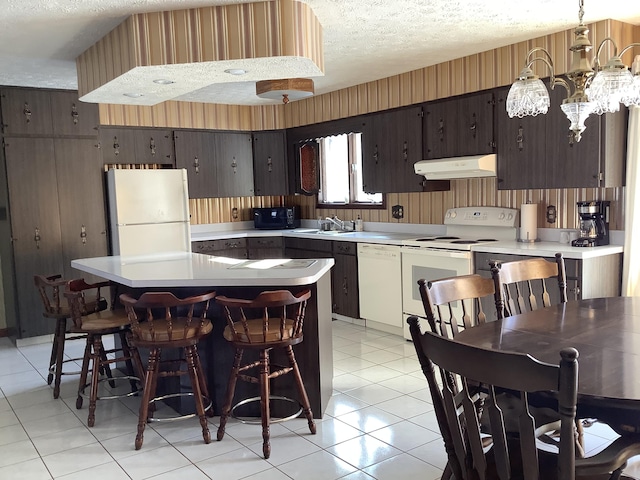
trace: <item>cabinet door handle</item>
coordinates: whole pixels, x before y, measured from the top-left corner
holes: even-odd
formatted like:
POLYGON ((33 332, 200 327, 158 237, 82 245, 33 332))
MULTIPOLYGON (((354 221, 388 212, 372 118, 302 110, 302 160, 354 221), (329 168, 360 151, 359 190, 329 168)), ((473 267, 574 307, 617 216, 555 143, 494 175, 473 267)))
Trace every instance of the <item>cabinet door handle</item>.
POLYGON ((472 122, 469 128, 472 134, 472 138, 476 139, 477 129, 476 115, 475 113, 471 116, 473 117, 472 122))
POLYGON ((28 103, 25 102, 24 104, 23 113, 25 117, 26 121, 26 123, 30 123, 32 112, 28 103))
POLYGON ((406 141, 404 141, 403 146, 403 158, 405 162, 408 160, 408 146, 406 141))
POLYGON ((444 130, 445 132, 444 124, 444 120, 441 118, 439 121, 438 135, 440 136, 440 142, 443 142, 444 140, 444 130))
POLYGON ((199 160, 197 156, 195 156, 193 165, 195 172, 195 174, 199 174, 199 160))
POLYGON ((518 130, 518 134, 516 138, 516 142, 519 150, 522 151, 524 148, 524 144, 523 127, 519 126, 518 130))
POLYGON ((71 110, 71 115, 73 124, 76 125, 78 124, 79 116, 79 115, 76 104, 74 103, 72 103, 71 110))
POLYGON ((149 145, 151 156, 155 156, 156 152, 156 148, 155 141, 153 137, 150 137, 150 143, 149 145))
POLYGON ((376 164, 378 164, 379 156, 378 149, 378 145, 375 145, 374 150, 373 157, 376 164))
POLYGON ((114 136, 114 141, 113 145, 114 151, 114 155, 117 156, 119 155, 119 148, 120 146, 118 142, 117 136, 114 136))
POLYGON ((272 172, 272 159, 270 155, 267 159, 267 162, 268 172, 272 172))
POLYGON ((82 225, 81 228, 80 237, 83 244, 86 244, 87 240, 87 234, 85 225, 82 225))
POLYGON ((237 172, 237 163, 235 158, 234 156, 231 165, 234 174, 238 173, 237 172))
POLYGON ((345 296, 348 295, 348 281, 346 276, 344 276, 343 279, 342 286, 343 292, 345 296))
POLYGON ((40 247, 41 236, 40 235, 40 231, 38 227, 36 227, 34 231, 34 238, 33 238, 36 244, 36 248, 39 249, 40 247))

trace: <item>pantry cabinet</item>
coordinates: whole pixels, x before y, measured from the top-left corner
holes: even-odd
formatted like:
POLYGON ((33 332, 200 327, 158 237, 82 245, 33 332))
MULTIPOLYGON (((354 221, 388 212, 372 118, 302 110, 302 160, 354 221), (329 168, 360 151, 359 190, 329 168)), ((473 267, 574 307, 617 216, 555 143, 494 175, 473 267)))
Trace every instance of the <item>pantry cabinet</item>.
POLYGON ((53 333, 55 325, 42 316, 42 304, 33 282, 34 274, 52 275, 60 274, 69 279, 83 276, 89 282, 97 280, 92 276, 73 270, 70 265, 71 259, 108 255, 103 188, 103 169, 96 136, 97 105, 89 104, 81 105, 75 92, 41 91, 3 88, 0 100, 4 122, 13 126, 4 130, 2 156, 3 184, 0 189, 0 231, 2 236, 0 242, 7 323, 11 336, 21 338, 53 333), (37 127, 11 121, 14 106, 27 103, 37 127), (55 112, 46 123, 34 119, 34 111, 39 114, 47 110, 55 112))

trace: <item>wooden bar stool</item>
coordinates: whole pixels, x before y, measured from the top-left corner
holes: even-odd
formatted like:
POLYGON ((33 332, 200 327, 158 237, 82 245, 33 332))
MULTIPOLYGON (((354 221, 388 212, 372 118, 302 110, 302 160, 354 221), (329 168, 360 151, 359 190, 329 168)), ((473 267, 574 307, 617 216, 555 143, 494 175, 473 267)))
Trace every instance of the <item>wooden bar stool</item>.
POLYGON ((86 388, 90 387, 89 401, 88 426, 93 427, 95 423, 95 413, 98 400, 106 400, 135 395, 140 392, 139 384, 140 378, 134 371, 133 362, 135 362, 138 370, 141 371, 141 362, 135 348, 130 348, 130 324, 128 316, 124 310, 110 310, 95 311, 91 310, 91 304, 87 304, 86 299, 87 292, 91 292, 100 287, 110 286, 109 282, 102 282, 95 284, 87 284, 83 279, 69 281, 65 296, 68 300, 71 317, 76 331, 86 334, 86 344, 80 376, 76 408, 82 408, 86 388), (113 389, 116 385, 117 380, 129 380, 132 389, 128 393, 98 396, 99 383, 104 380, 108 380, 113 389), (103 346, 102 336, 119 334, 121 346, 108 350, 103 346), (118 376, 112 376, 110 366, 118 362, 125 362, 127 374, 118 376), (92 370, 90 381, 86 382, 89 375, 89 363, 92 370), (106 372, 106 378, 100 379, 100 371, 106 372), (107 354, 118 354, 113 358, 108 358, 107 354))
MULTIPOLYGON (((303 411, 307 419, 310 432, 315 435, 316 428, 308 398, 292 347, 303 341, 303 326, 306 304, 311 295, 310 290, 305 290, 295 295, 287 290, 261 292, 254 300, 237 299, 220 296, 215 300, 223 306, 228 324, 224 331, 224 338, 235 346, 236 352, 217 434, 217 441, 223 440, 228 414, 233 414, 236 407, 260 400, 264 458, 268 459, 270 455, 270 424, 295 418, 303 411), (286 418, 272 419, 270 415, 270 401, 275 399, 289 401, 294 400, 270 395, 270 380, 288 373, 293 373, 300 400, 301 408, 294 414, 286 418), (260 385, 260 396, 243 400, 232 407, 237 379, 260 385), (275 348, 285 349, 290 366, 283 367, 270 364, 269 351, 275 348), (245 365, 241 364, 244 349, 259 350, 260 360, 245 365), (260 374, 256 377, 240 373, 257 367, 260 374)), ((255 422, 240 419, 245 423, 255 422)))
MULTIPOLYGON (((61 379, 62 375, 76 375, 82 373, 79 371, 63 371, 63 364, 80 360, 81 358, 64 359, 65 342, 71 340, 86 339, 86 333, 77 331, 74 327, 68 328, 67 321, 71 315, 67 301, 61 300, 67 287, 68 281, 58 274, 49 276, 35 275, 34 282, 42 300, 44 309, 43 316, 55 320, 56 324, 52 347, 47 381, 48 385, 54 384, 53 397, 59 398, 61 379), (75 335, 67 337, 68 332, 75 335)), ((105 299, 101 297, 100 285, 94 290, 95 296, 91 299, 87 298, 85 305, 87 310, 94 311, 105 310, 108 305, 105 299)))
POLYGON ((134 449, 139 450, 143 443, 143 434, 147 422, 161 420, 152 418, 156 401, 172 397, 193 396, 197 413, 167 419, 189 418, 195 415, 199 417, 205 443, 210 443, 211 438, 206 416, 213 416, 209 394, 197 349, 198 342, 212 331, 212 324, 206 316, 210 300, 215 297, 216 292, 180 299, 168 292, 149 292, 142 294, 137 300, 126 294, 120 295, 120 301, 125 307, 131 323, 132 346, 150 349, 149 358, 144 380, 144 392, 139 411, 138 429, 134 449), (178 392, 156 397, 156 393, 158 377, 172 377, 188 375, 192 386, 192 392, 178 392), (163 361, 160 356, 164 348, 183 349, 184 358, 163 361), (178 368, 165 368, 178 362, 178 368), (186 371, 180 368, 181 364, 186 364, 186 371))

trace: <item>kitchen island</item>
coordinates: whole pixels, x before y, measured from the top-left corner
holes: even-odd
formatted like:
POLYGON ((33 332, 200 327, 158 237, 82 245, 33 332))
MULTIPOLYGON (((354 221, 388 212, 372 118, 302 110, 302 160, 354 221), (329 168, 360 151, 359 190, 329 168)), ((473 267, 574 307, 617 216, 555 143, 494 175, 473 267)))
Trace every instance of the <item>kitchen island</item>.
MULTIPOLYGON (((315 418, 321 418, 331 397, 333 372, 331 318, 331 284, 330 271, 335 261, 331 258, 315 259, 298 259, 242 260, 184 252, 169 253, 141 256, 115 256, 80 259, 71 261, 72 267, 114 282, 118 285, 118 293, 126 291, 138 296, 142 291, 171 291, 181 297, 215 289, 218 294, 232 297, 252 298, 264 290, 287 289, 297 292, 307 288, 311 289, 312 295, 307 305, 304 327, 304 341, 294 349, 315 418)), ((221 409, 235 350, 221 335, 227 322, 217 304, 211 304, 209 317, 214 325, 213 332, 200 343, 199 349, 216 413, 221 409)), ((297 398, 292 382, 281 379, 273 379, 273 395, 281 395, 297 398)), ((239 382, 236 399, 256 396, 256 386, 239 382)), ((287 359, 273 355, 273 363, 281 363, 287 359)), ((250 352, 244 352, 248 360, 250 352)))

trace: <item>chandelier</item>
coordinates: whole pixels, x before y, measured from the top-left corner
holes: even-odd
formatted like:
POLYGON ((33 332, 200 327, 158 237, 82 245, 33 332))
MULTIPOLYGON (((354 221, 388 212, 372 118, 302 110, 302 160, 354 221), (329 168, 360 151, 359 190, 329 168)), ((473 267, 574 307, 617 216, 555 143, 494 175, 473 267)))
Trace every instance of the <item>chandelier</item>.
POLYGON ((633 73, 622 63, 621 58, 628 50, 640 44, 633 43, 625 47, 619 54, 614 40, 608 36, 601 42, 592 63, 586 57, 592 46, 588 37, 588 28, 583 24, 584 8, 584 0, 579 0, 579 24, 574 30, 574 41, 570 48, 572 55, 571 69, 566 75, 567 79, 555 76, 553 61, 550 54, 545 48, 537 47, 528 52, 524 67, 510 89, 507 98, 506 107, 509 117, 534 116, 547 113, 550 103, 549 93, 545 85, 531 69, 534 62, 539 61, 547 65, 550 72, 550 88, 560 85, 566 89, 567 97, 562 102, 561 108, 570 122, 570 130, 574 141, 579 142, 585 127, 584 122, 592 112, 599 115, 618 111, 621 103, 628 107, 632 105, 640 105, 640 56, 636 57, 633 66, 633 73), (603 47, 607 43, 613 44, 613 55, 604 66, 600 65, 599 57, 603 47))

